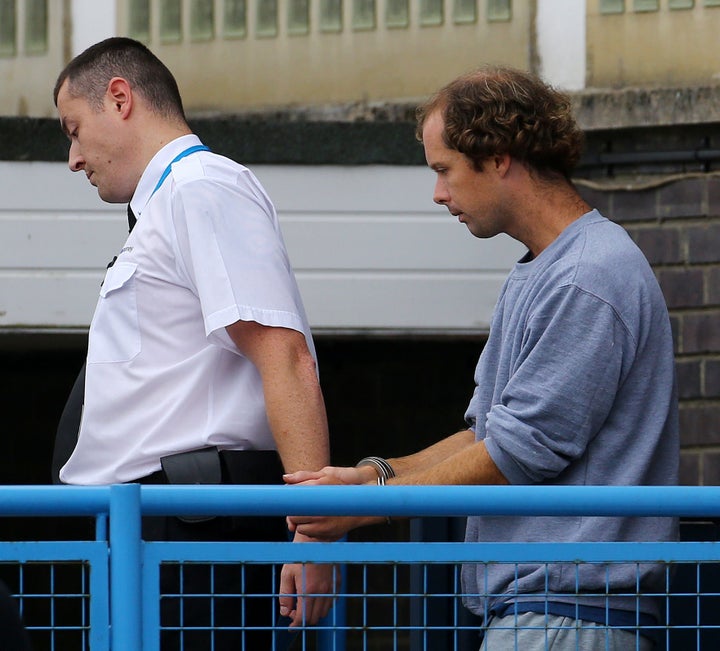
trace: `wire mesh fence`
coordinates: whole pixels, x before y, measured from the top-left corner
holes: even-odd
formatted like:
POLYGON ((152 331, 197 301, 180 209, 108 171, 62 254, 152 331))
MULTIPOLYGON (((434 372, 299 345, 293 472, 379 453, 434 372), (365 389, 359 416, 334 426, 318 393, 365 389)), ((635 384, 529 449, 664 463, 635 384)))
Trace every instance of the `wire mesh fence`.
POLYGON ((84 514, 99 518, 95 540, 0 542, 0 577, 20 609, 35 651, 77 649, 125 651, 236 649, 440 651, 444 649, 498 651, 508 649, 551 648, 554 639, 569 637, 571 648, 608 648, 686 650, 720 648, 720 554, 715 517, 720 515, 720 488, 649 488, 617 490, 599 487, 582 495, 544 490, 543 500, 528 500, 527 490, 487 490, 495 487, 434 487, 430 488, 318 487, 307 490, 264 487, 158 487, 120 486, 84 491, 53 487, 6 499, 0 487, 0 515, 51 517, 84 514), (676 542, 595 542, 469 543, 453 541, 427 541, 416 535, 408 542, 266 543, 188 543, 142 542, 139 524, 142 515, 179 514, 379 513, 401 516, 457 517, 490 510, 512 517, 513 513, 633 514, 639 517, 683 516, 682 539, 676 542), (288 629, 288 621, 278 616, 279 576, 284 563, 333 565, 340 579, 333 610, 319 625, 288 629), (530 565, 550 580, 557 570, 575 578, 576 589, 527 591, 519 581, 498 595, 487 589, 468 591, 462 579, 463 566, 494 568, 504 565, 520 578, 530 565), (635 584, 620 592, 608 582, 589 586, 583 577, 588 568, 608 577, 621 570, 638 576, 635 584), (250 587, 246 574, 258 567, 267 567, 266 587, 250 587), (186 605, 203 603, 201 620, 187 620, 186 605), (261 625, 247 619, 254 603, 268 616, 261 625), (613 606, 620 597, 625 605, 621 619, 613 606), (467 602, 484 605, 474 615, 466 608, 467 602), (529 648, 527 635, 540 642, 529 648), (505 610, 488 610, 499 602, 505 610), (493 623, 487 633, 483 622, 493 623))

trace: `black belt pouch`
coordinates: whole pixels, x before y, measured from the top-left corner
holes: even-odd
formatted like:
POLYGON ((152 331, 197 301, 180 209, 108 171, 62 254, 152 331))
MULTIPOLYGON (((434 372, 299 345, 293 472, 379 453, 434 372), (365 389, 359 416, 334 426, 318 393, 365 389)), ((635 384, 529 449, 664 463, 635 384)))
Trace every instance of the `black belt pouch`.
MULTIPOLYGON (((216 447, 209 447, 166 456, 160 459, 164 477, 168 484, 188 484, 192 485, 205 484, 282 484, 283 467, 278 453, 274 450, 220 450, 216 447)), ((180 520, 187 523, 208 521, 214 517, 202 516, 178 516, 180 520)))
POLYGON ((224 450, 219 452, 222 467, 223 483, 232 484, 259 484, 263 485, 274 484, 282 484, 284 470, 278 453, 274 450, 248 450, 244 451, 224 450))

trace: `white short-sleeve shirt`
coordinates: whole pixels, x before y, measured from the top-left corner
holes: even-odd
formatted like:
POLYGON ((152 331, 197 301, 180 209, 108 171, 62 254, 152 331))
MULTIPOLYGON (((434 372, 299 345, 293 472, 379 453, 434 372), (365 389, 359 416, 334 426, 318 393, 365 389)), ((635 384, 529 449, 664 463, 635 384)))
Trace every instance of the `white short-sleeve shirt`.
POLYGON ((201 142, 193 135, 180 137, 159 151, 145 170, 131 202, 138 221, 113 266, 108 269, 90 328, 83 414, 77 446, 59 476, 64 483, 85 485, 128 482, 159 470, 161 456, 212 445, 230 449, 273 449, 275 445, 267 420, 261 381, 256 367, 240 354, 224 328, 240 320, 301 331, 314 355, 311 336, 298 288, 286 253, 275 209, 255 176, 248 169, 228 159, 206 151, 195 152, 175 162, 160 188, 155 187, 175 156, 201 142))

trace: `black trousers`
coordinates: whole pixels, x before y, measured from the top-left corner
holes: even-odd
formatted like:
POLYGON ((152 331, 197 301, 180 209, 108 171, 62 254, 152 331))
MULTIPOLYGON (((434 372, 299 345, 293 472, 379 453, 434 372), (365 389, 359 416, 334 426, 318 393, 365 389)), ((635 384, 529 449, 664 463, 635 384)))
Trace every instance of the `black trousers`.
MULTIPOLYGON (((164 563, 160 570, 160 614, 162 651, 229 651, 283 649, 282 643, 277 637, 274 648, 272 627, 283 629, 290 621, 282 621, 279 615, 278 592, 281 566, 250 564, 235 565, 229 564, 164 563)), ((288 541, 288 531, 283 517, 216 517, 209 520, 188 522, 174 516, 143 518, 142 529, 144 541, 288 541)), ((227 467, 223 461, 222 483, 282 483, 282 466, 277 459, 278 466, 258 477, 254 471, 261 472, 260 467, 246 473, 245 482, 231 482, 227 467)), ((160 472, 138 481, 142 483, 166 483, 166 477, 160 472)), ((253 458, 245 455, 240 465, 244 465, 253 458)), ((288 636, 284 643, 288 644, 292 638, 288 636)))
POLYGON ((24 626, 19 610, 18 605, 4 582, 0 582, 0 648, 3 651, 31 651, 32 647, 29 635, 24 626))

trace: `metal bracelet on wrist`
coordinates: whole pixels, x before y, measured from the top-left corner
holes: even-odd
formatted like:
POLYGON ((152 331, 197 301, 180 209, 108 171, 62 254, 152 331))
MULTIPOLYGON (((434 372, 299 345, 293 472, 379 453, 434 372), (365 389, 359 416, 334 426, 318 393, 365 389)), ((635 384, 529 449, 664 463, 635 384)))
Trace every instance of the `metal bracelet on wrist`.
MULTIPOLYGON (((377 471, 377 484, 380 486, 386 486, 386 480, 395 477, 395 473, 391 465, 383 458, 373 456, 361 459, 356 465, 356 467, 367 466, 371 466, 377 471)), ((390 517, 386 515, 386 522, 389 526, 392 522, 390 517)))
POLYGON ((382 477, 384 481, 396 476, 392 466, 383 458, 375 456, 362 458, 356 465, 356 467, 367 466, 371 466, 376 470, 378 477, 382 477))

